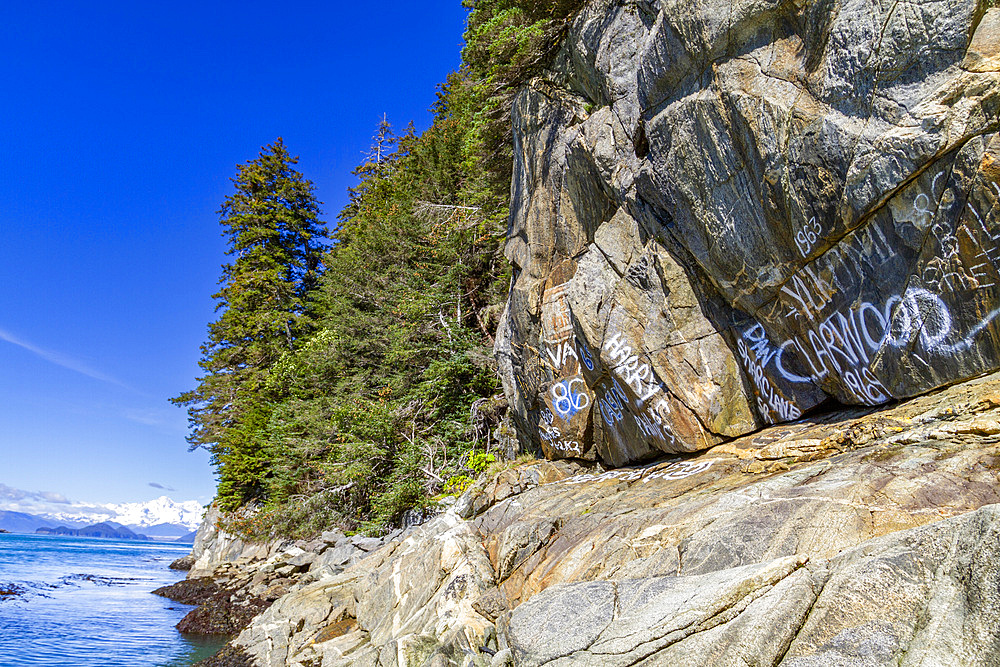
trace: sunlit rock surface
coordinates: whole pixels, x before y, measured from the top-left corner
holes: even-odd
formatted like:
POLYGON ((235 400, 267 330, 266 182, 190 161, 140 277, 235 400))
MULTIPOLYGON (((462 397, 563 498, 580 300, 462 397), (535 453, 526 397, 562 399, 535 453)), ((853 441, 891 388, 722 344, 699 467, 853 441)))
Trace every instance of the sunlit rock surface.
POLYGON ((520 435, 551 458, 574 457, 621 465, 664 453, 697 451, 771 423, 794 420, 825 402, 874 406, 982 374, 1000 366, 1000 206, 1000 11, 983 0, 936 0, 917 4, 863 0, 780 2, 753 0, 590 2, 575 21, 556 64, 519 93, 514 108, 515 164, 508 252, 516 273, 496 347, 520 435))

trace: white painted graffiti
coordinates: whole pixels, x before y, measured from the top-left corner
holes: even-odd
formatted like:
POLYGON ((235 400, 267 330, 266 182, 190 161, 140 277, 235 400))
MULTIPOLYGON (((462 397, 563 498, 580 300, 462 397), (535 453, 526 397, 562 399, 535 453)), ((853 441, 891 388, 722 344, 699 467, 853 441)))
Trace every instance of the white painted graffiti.
POLYGON ((815 217, 812 217, 806 225, 796 233, 795 238, 799 251, 802 257, 806 257, 815 244, 822 232, 822 226, 817 222, 815 217))
MULTIPOLYGON (((939 188, 938 183, 945 175, 945 171, 936 174, 932 182, 929 193, 921 192, 914 197, 911 206, 912 212, 908 220, 935 242, 938 250, 922 269, 920 275, 925 286, 939 294, 995 286, 989 270, 991 266, 995 269, 999 260, 997 244, 998 238, 989 231, 971 200, 966 202, 966 206, 978 222, 986 238, 979 238, 967 224, 957 230, 951 216, 937 216, 937 212, 943 207, 951 209, 957 199, 948 187, 939 188), (968 267, 960 252, 959 234, 964 234, 973 248, 979 248, 975 258, 986 260, 968 267)), ((994 190, 1000 191, 996 182, 990 182, 994 190)))
POLYGON ((893 296, 888 299, 885 306, 885 312, 887 316, 894 304, 898 303, 885 334, 885 342, 896 347, 908 346, 917 335, 923 347, 929 350, 935 350, 950 334, 952 327, 951 315, 947 306, 936 294, 920 288, 910 288, 901 296, 893 296))
POLYGON ((639 361, 638 357, 624 339, 623 334, 619 332, 605 341, 604 348, 614 366, 610 387, 605 383, 601 383, 599 408, 606 425, 613 426, 621 420, 631 402, 618 379, 631 389, 637 397, 637 409, 628 411, 644 435, 662 439, 668 443, 675 443, 675 436, 668 425, 671 411, 662 386, 647 363, 639 361))
POLYGON ((932 181, 930 196, 923 192, 918 193, 914 198, 912 205, 913 212, 921 218, 918 226, 925 229, 941 204, 941 200, 944 194, 937 195, 937 184, 939 179, 944 175, 944 170, 937 173, 932 181), (934 208, 933 212, 931 209, 932 205, 934 208))
POLYGON ((753 352, 757 362, 761 368, 766 368, 773 359, 776 369, 780 375, 791 382, 800 383, 812 382, 812 377, 804 377, 786 369, 782 362, 782 357, 787 347, 794 343, 790 340, 784 342, 780 347, 776 347, 771 344, 763 327, 758 323, 743 333, 742 337, 747 341, 745 345, 753 352))
POLYGON ((854 232, 850 240, 841 243, 827 250, 817 262, 826 266, 834 286, 842 293, 850 293, 858 286, 866 283, 869 274, 897 256, 896 250, 887 240, 883 231, 878 224, 870 224, 854 232))
POLYGON ((567 478, 564 482, 572 485, 616 480, 628 482, 640 481, 644 484, 657 479, 672 480, 680 480, 708 470, 717 461, 713 459, 704 461, 683 461, 671 463, 665 467, 649 466, 641 468, 618 469, 599 474, 582 474, 567 478))
POLYGON ((643 404, 662 390, 648 363, 641 362, 630 346, 626 342, 622 333, 618 332, 612 337, 607 339, 604 344, 604 350, 609 356, 613 363, 614 370, 635 393, 643 404))
MULTIPOLYGON (((875 405, 889 400, 889 393, 869 368, 879 350, 889 347, 905 351, 913 357, 948 355, 974 346, 976 337, 1000 315, 997 308, 960 337, 948 305, 941 297, 957 291, 968 291, 995 286, 995 269, 1000 267, 1000 233, 992 216, 1000 207, 993 204, 987 221, 970 198, 961 205, 968 210, 967 222, 957 231, 951 215, 938 218, 938 211, 952 207, 957 198, 947 188, 945 172, 940 172, 931 180, 929 191, 916 193, 909 202, 901 201, 893 216, 922 232, 934 256, 920 268, 921 285, 910 285, 905 291, 888 297, 884 302, 862 301, 850 306, 832 307, 838 294, 855 294, 879 275, 880 266, 898 259, 879 224, 869 224, 854 232, 850 239, 833 247, 783 284, 769 318, 781 313, 803 325, 801 333, 777 345, 769 341, 762 325, 751 326, 737 342, 739 354, 758 395, 758 409, 789 419, 798 411, 787 406, 783 397, 775 393, 773 382, 782 379, 794 383, 817 383, 833 372, 846 389, 862 402, 875 405), (982 248, 982 252, 967 267, 961 247, 982 248)), ((811 222, 795 238, 803 256, 814 249, 820 233, 811 222)), ((1000 196, 1000 185, 991 181, 987 194, 1000 196)))
POLYGON ((660 398, 652 407, 649 412, 640 412, 633 415, 635 422, 639 428, 646 437, 663 439, 662 440, 671 445, 676 441, 676 437, 669 427, 666 420, 665 414, 669 415, 670 410, 669 405, 664 398, 660 398))
POLYGON ((556 449, 565 454, 571 454, 579 457, 583 457, 583 451, 579 442, 574 440, 558 440, 556 441, 551 441, 549 444, 556 449))
MULTIPOLYGON (((749 368, 755 384, 765 394, 763 371, 773 360, 775 370, 786 380, 796 383, 816 382, 835 371, 855 396, 869 404, 881 404, 889 399, 889 394, 868 368, 874 354, 884 345, 903 348, 918 340, 927 352, 944 352, 943 343, 952 332, 952 319, 949 309, 939 296, 923 288, 909 288, 904 294, 889 297, 881 309, 868 302, 837 311, 810 327, 803 338, 795 336, 775 348, 767 338, 762 326, 756 324, 742 335, 749 343, 744 349, 753 351, 762 372, 749 368), (791 346, 812 373, 806 377, 790 371, 783 360, 791 346)), ((741 356, 745 356, 744 363, 749 363, 749 355, 740 349, 741 356)))
MULTIPOLYGON (((924 227, 928 226, 941 251, 926 263, 921 274, 924 284, 939 293, 993 286, 987 271, 988 264, 984 262, 971 267, 966 267, 959 251, 959 243, 954 227, 947 219, 930 225, 933 215, 932 206, 936 209, 941 205, 943 196, 937 196, 937 182, 945 173, 940 171, 932 181, 931 196, 921 193, 916 196, 913 203, 914 213, 922 218, 924 227)), ((973 244, 981 247, 979 241, 964 227, 966 234, 973 244)), ((969 203, 969 208, 982 225, 982 221, 974 207, 969 203)))
POLYGON ((831 302, 836 293, 832 285, 817 273, 812 266, 806 266, 784 284, 781 288, 781 292, 793 298, 794 302, 789 302, 787 316, 798 318, 804 316, 809 320, 815 320, 822 309, 831 302))
MULTIPOLYGON (((970 200, 967 204, 968 209, 973 215, 979 228, 988 240, 988 244, 979 244, 967 226, 964 230, 968 237, 979 245, 982 250, 976 257, 987 261, 971 268, 974 277, 978 280, 982 279, 989 280, 981 273, 977 273, 977 269, 981 271, 985 268, 987 263, 995 269, 1000 266, 1000 234, 995 234, 989 227, 981 214, 970 200)), ((991 183, 998 193, 1000 198, 1000 185, 994 182, 991 183)), ((990 283, 981 282, 980 287, 992 287, 995 283, 990 283)), ((994 210, 998 208, 995 204, 994 210)))
POLYGON ((547 354, 553 368, 559 371, 572 359, 584 365, 590 371, 594 370, 594 364, 588 345, 573 334, 569 340, 547 341, 547 354))
POLYGON ((642 483, 644 484, 656 479, 678 480, 683 479, 707 470, 712 466, 715 460, 707 460, 698 462, 676 462, 662 469, 657 470, 642 478, 642 483))
POLYGON ((568 341, 562 341, 554 343, 547 344, 547 353, 550 361, 555 369, 561 369, 566 362, 571 358, 579 361, 579 358, 572 344, 568 341))
POLYGON ((552 447, 562 452, 576 453, 579 457, 583 455, 582 447, 578 441, 565 438, 557 427, 548 428, 541 428, 539 434, 542 440, 552 447))
MULTIPOLYGON (((932 350, 951 332, 951 316, 948 308, 938 296, 923 288, 909 288, 904 294, 889 297, 881 310, 869 302, 835 312, 818 324, 816 331, 809 331, 809 340, 820 366, 812 365, 817 377, 823 377, 828 371, 827 360, 836 371, 841 371, 841 361, 853 365, 870 362, 869 352, 876 352, 884 343, 897 347, 908 346, 917 336, 925 349, 932 350)), ((802 346, 796 345, 800 352, 806 351, 802 346)))
POLYGON ((583 456, 583 451, 582 447, 578 441, 564 436, 559 427, 554 424, 554 416, 551 411, 546 408, 542 410, 540 414, 539 431, 540 438, 544 441, 551 447, 564 453, 569 453, 583 456))
POLYGON ((976 337, 988 326, 996 319, 1000 316, 1000 307, 992 311, 974 327, 969 332, 964 338, 952 344, 938 346, 937 351, 948 354, 965 351, 974 345, 976 337))
POLYGON ((552 405, 559 417, 565 420, 569 419, 578 412, 590 405, 590 399, 587 392, 585 383, 580 376, 566 379, 554 384, 550 390, 552 405), (574 386, 579 384, 585 388, 581 391, 575 391, 574 386))
POLYGON ((646 437, 657 438, 671 444, 675 442, 675 436, 669 427, 668 422, 671 412, 669 404, 665 397, 661 396, 649 407, 648 413, 643 410, 636 412, 629 410, 630 400, 617 378, 612 377, 609 386, 607 381, 601 382, 596 389, 597 403, 599 411, 605 424, 613 428, 624 419, 625 414, 630 414, 640 430, 646 437))
POLYGON ((743 338, 757 337, 754 343, 757 350, 762 350, 767 356, 763 357, 756 355, 756 361, 751 358, 746 344, 743 339, 738 340, 738 349, 744 365, 751 376, 757 389, 757 406, 760 414, 767 417, 771 422, 778 421, 789 421, 801 417, 801 410, 792 402, 784 398, 770 382, 764 369, 764 365, 773 357, 777 365, 780 366, 781 349, 776 350, 776 354, 768 354, 770 350, 763 328, 759 324, 744 333, 743 338), (772 411, 777 415, 777 419, 771 418, 772 411))

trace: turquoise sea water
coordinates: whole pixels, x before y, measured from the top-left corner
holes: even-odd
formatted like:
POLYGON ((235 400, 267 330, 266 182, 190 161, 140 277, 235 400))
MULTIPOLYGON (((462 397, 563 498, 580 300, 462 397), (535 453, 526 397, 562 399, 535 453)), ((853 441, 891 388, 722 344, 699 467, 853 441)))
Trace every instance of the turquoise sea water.
POLYGON ((24 589, 24 594, 13 598, 0 598, 0 664, 4 667, 28 666, 69 667, 157 666, 162 667, 187 666, 219 649, 219 640, 181 635, 173 626, 192 608, 149 593, 154 589, 183 578, 184 573, 168 569, 169 563, 188 552, 191 547, 173 544, 32 535, 0 534, 0 589, 12 584, 24 589))

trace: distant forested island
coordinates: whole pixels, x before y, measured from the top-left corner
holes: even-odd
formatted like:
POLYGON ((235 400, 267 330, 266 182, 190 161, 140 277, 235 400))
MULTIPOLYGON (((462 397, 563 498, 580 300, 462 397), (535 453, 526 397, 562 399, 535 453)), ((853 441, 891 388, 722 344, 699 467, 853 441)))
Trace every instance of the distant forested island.
POLYGON ((60 526, 53 528, 44 527, 36 529, 35 534, 50 535, 107 538, 116 539, 149 541, 153 539, 145 535, 136 533, 125 526, 117 526, 103 522, 90 526, 77 529, 60 526))

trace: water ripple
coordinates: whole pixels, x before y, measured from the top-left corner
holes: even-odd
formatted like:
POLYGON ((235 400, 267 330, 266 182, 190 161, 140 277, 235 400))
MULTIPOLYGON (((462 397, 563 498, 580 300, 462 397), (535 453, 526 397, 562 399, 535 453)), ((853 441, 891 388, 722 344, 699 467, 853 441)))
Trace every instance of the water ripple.
POLYGON ((175 582, 184 575, 167 568, 171 561, 187 552, 188 547, 159 543, 133 543, 83 538, 0 534, 0 663, 5 667, 137 667, 185 667, 217 650, 219 641, 185 637, 173 628, 191 608, 151 594, 150 590, 175 582), (5 586, 12 594, 4 597, 5 586))

